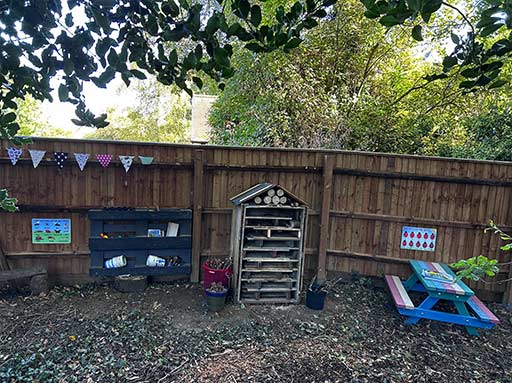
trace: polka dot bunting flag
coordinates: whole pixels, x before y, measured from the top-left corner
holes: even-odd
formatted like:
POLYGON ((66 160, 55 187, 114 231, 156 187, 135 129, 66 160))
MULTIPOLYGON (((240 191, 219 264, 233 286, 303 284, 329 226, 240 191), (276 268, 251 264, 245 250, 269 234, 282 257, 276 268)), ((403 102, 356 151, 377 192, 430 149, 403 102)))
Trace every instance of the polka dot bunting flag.
POLYGON ((68 153, 64 152, 54 152, 54 160, 59 168, 62 169, 63 169, 65 161, 68 159, 68 153))
POLYGON ((133 160, 134 156, 130 156, 124 155, 125 156, 120 155, 119 158, 124 167, 126 172, 128 172, 133 162, 133 160))
POLYGON ((38 168, 37 167, 43 158, 46 152, 47 151, 41 150, 29 150, 30 155, 32 160, 33 166, 34 168, 38 168))
POLYGON ((23 151, 23 149, 14 147, 9 147, 5 150, 7 150, 9 157, 11 161, 12 165, 16 165, 17 162, 21 156, 23 151))
POLYGON ((74 153, 75 158, 78 165, 82 172, 87 162, 90 155, 89 153, 74 153))
POLYGON ((101 166, 105 168, 109 165, 111 160, 112 160, 113 156, 109 154, 97 154, 96 157, 101 166))

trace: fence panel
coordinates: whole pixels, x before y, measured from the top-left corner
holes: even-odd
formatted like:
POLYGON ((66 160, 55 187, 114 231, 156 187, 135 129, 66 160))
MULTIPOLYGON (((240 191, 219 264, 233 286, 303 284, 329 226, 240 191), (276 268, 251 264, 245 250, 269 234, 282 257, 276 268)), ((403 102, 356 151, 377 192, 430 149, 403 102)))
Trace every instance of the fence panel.
MULTIPOLYGON (((386 154, 334 151, 224 147, 36 138, 31 147, 48 151, 45 158, 35 170, 26 149, 17 166, 12 166, 5 150, 10 143, 0 140, 0 187, 5 187, 18 198, 21 211, 15 214, 0 212, 0 242, 13 267, 40 265, 47 267, 54 279, 63 282, 87 281, 89 263, 87 211, 92 208, 113 207, 156 208, 193 208, 196 222, 200 223, 195 232, 197 240, 193 278, 199 276, 198 260, 208 256, 224 256, 229 254, 231 211, 230 197, 257 183, 265 181, 278 183, 303 199, 309 204, 305 267, 309 273, 317 273, 319 264, 324 265, 327 273, 357 273, 362 275, 379 276, 385 273, 396 273, 404 277, 408 272, 407 260, 411 258, 444 262, 485 254, 505 262, 510 260, 510 255, 499 250, 500 242, 498 237, 482 232, 490 218, 509 231, 512 212, 512 163, 461 160, 386 154), (31 218, 63 217, 72 219, 72 243, 68 245, 31 244, 31 218), (438 229, 438 237, 435 252, 404 250, 400 248, 401 229, 405 225, 438 229), (154 156, 154 163, 146 167, 136 160, 127 174, 119 160, 119 155, 154 156), (71 153, 92 153, 87 166, 80 172, 71 153), (61 171, 52 160, 53 151, 68 152, 69 160, 61 171), (114 154, 113 162, 106 168, 101 168, 95 154, 114 154), (326 156, 332 158, 333 168, 331 178, 324 170, 326 156), (323 219, 325 233, 320 230, 323 219)), ((512 299, 511 284, 485 284, 481 282, 472 285, 492 299, 512 299)), ((497 277, 505 279, 512 269, 506 269, 497 277)))

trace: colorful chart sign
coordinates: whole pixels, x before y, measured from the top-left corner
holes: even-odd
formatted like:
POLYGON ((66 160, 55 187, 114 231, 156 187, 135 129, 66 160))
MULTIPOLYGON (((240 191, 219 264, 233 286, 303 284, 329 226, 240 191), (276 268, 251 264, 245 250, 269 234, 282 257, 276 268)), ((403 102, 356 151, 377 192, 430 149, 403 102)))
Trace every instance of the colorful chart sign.
POLYGON ((415 250, 422 251, 428 251, 432 252, 435 251, 436 240, 437 236, 437 230, 430 228, 425 228, 402 226, 401 249, 415 250))
POLYGON ((32 220, 32 243, 37 244, 67 244, 71 243, 71 219, 44 219, 36 218, 32 220))

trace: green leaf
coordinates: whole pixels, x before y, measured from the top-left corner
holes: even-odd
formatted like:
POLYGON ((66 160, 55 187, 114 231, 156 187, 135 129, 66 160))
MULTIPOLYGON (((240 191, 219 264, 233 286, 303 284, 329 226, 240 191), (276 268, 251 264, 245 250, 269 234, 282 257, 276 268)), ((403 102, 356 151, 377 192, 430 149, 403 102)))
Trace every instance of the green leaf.
POLYGON ((220 21, 219 16, 218 18, 218 13, 215 12, 210 18, 207 22, 205 29, 206 32, 211 35, 219 29, 220 21))
POLYGON ((492 80, 488 77, 484 75, 482 75, 476 80, 475 85, 476 86, 484 86, 490 83, 491 81, 492 80))
POLYGON ((390 27, 401 24, 403 22, 400 20, 392 15, 384 15, 379 21, 380 24, 386 27, 390 27))
POLYGON ((459 88, 463 89, 467 89, 471 88, 475 86, 475 81, 469 80, 465 81, 463 81, 459 84, 459 88))
POLYGON ((130 70, 130 72, 131 73, 132 73, 134 77, 139 78, 137 79, 143 80, 147 78, 145 74, 139 70, 135 69, 130 70))
POLYGON ((446 71, 455 66, 458 62, 457 58, 452 56, 446 56, 443 60, 443 69, 446 71))
POLYGON ((421 12, 427 14, 432 14, 439 10, 442 5, 442 0, 423 0, 422 3, 421 12))
POLYGON ((294 37, 291 39, 285 44, 284 49, 287 50, 293 49, 297 47, 301 44, 302 40, 301 39, 297 37, 294 37))
POLYGON ((16 120, 16 114, 13 112, 12 112, 5 115, 1 118, 2 124, 6 125, 11 123, 12 122, 16 120))
POLYGON ((422 29, 421 25, 417 25, 413 27, 412 32, 412 37, 417 41, 423 41, 422 30, 422 29))
POLYGON ((311 18, 306 18, 303 22, 304 27, 308 29, 311 29, 317 26, 318 24, 318 23, 315 19, 310 17, 311 18))
POLYGON ((481 29, 480 34, 481 37, 485 37, 490 35, 492 34, 502 27, 505 24, 492 24, 481 29))
POLYGON ((250 19, 252 24, 256 27, 258 27, 260 24, 262 20, 262 16, 261 9, 258 5, 253 5, 250 11, 251 17, 250 19))
POLYGON ((253 52, 258 53, 263 52, 263 47, 259 44, 255 42, 252 42, 245 45, 245 48, 253 52))
POLYGON ((219 65, 224 66, 230 66, 230 64, 228 52, 226 49, 222 48, 219 47, 214 50, 214 58, 219 65))
POLYGON ((64 102, 68 100, 69 98, 69 91, 67 87, 63 84, 60 84, 58 90, 59 101, 64 102))
POLYGON ((107 60, 111 67, 116 67, 119 61, 119 58, 117 52, 112 48, 111 48, 107 57, 107 60))
POLYGON ((202 89, 203 85, 203 82, 201 78, 194 76, 193 75, 192 80, 196 85, 199 89, 202 89))
POLYGON ((170 52, 169 57, 169 65, 173 67, 177 65, 178 57, 177 51, 178 50, 174 49, 170 52))
POLYGON ((420 0, 408 0, 406 1, 409 8, 415 12, 419 12, 421 8, 421 5, 422 1, 420 0))
POLYGON ((251 6, 248 0, 240 0, 238 3, 238 8, 243 19, 247 19, 249 15, 251 8, 251 6))
POLYGON ((463 70, 461 73, 462 76, 466 78, 474 78, 478 76, 480 74, 478 68, 470 68, 463 70))
MULTIPOLYGON (((508 81, 501 79, 498 80, 494 82, 489 85, 488 89, 493 89, 501 87, 508 83, 506 82, 508 81)), ((504 246, 504 247, 508 246, 506 249, 502 247, 502 250, 508 250, 512 248, 512 243, 510 244, 504 246)))

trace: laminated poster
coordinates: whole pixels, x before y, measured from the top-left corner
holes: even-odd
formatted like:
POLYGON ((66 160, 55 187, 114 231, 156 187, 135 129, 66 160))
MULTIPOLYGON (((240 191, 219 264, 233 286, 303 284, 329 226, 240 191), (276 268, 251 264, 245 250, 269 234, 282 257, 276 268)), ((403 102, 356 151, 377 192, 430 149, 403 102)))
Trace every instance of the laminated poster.
POLYGON ((436 243, 437 233, 437 229, 430 228, 426 228, 403 226, 402 228, 401 245, 401 249, 424 251, 434 252, 436 243))
POLYGON ((71 219, 56 219, 36 218, 32 220, 32 244, 67 244, 71 243, 71 219))

